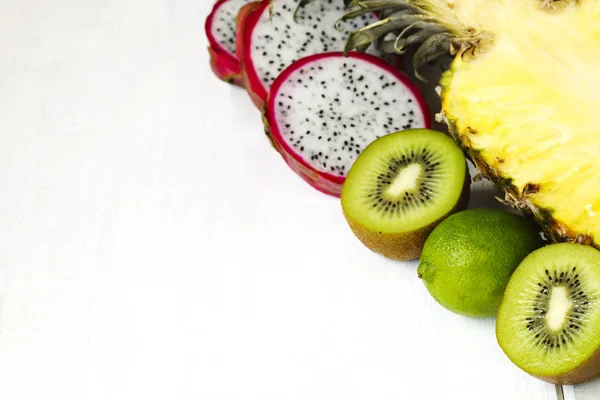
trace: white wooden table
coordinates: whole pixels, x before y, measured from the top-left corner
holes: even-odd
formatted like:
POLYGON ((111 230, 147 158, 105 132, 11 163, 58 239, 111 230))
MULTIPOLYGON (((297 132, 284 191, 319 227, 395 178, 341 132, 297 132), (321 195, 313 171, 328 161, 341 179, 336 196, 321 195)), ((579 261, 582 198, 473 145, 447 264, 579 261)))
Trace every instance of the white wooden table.
MULTIPOLYGON (((260 118, 244 92, 216 80, 210 72, 202 24, 211 6, 210 0, 0 0, 0 281, 3 286, 0 311, 0 400, 233 399, 370 399, 557 400, 557 388, 529 377, 511 364, 495 343, 493 320, 469 320, 444 311, 430 297, 415 274, 416 263, 394 263, 368 252, 352 235, 344 222, 338 201, 312 190, 289 170, 263 137, 260 118)), ((599 400, 600 381, 564 390, 565 400, 599 400)), ((493 193, 478 185, 473 205, 488 205, 493 193)))

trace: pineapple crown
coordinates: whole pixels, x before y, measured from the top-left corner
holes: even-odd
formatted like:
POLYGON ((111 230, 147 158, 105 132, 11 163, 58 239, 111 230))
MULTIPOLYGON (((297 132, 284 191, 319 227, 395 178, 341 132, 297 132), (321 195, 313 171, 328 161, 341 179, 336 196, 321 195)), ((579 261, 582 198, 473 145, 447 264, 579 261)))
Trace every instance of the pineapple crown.
POLYGON ((379 50, 388 53, 405 54, 411 47, 416 47, 416 51, 413 57, 413 66, 417 77, 424 79, 417 73, 421 67, 449 53, 454 54, 476 48, 482 37, 482 33, 477 29, 465 26, 448 12, 442 13, 439 6, 433 2, 418 0, 345 0, 345 5, 350 11, 342 17, 341 21, 351 19, 370 12, 377 11, 381 17, 380 21, 353 32, 349 36, 344 51, 364 51, 372 45, 379 50), (442 15, 448 16, 451 20, 444 21, 442 15))
MULTIPOLYGON (((492 13, 498 13, 498 7, 491 7, 488 0, 463 1, 457 0, 344 0, 344 5, 350 10, 340 19, 342 21, 354 18, 370 12, 378 12, 382 20, 351 33, 347 41, 345 51, 364 51, 372 45, 379 50, 388 53, 404 54, 411 48, 416 48, 413 58, 413 67, 418 78, 423 79, 418 72, 420 68, 444 55, 460 55, 464 57, 472 57, 479 51, 484 51, 493 43, 494 37, 485 24, 492 13)), ((548 11, 559 11, 580 0, 533 0, 527 1, 505 0, 493 0, 494 5, 504 5, 514 7, 532 7, 548 11)))

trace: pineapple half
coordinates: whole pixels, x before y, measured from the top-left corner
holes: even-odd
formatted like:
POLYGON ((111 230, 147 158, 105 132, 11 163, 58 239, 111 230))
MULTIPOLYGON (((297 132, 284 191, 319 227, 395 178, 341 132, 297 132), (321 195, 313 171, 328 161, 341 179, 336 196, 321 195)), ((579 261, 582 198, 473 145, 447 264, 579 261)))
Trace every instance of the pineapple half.
POLYGON ((447 123, 449 130, 481 172, 505 192, 505 202, 535 217, 550 240, 575 242, 600 246, 600 0, 559 1, 509 0, 356 0, 345 2, 351 9, 344 18, 352 18, 377 9, 383 17, 382 21, 355 32, 348 38, 347 49, 365 50, 370 44, 386 51, 402 54, 416 45, 413 61, 416 69, 444 54, 451 53, 454 57, 449 69, 443 74, 440 84, 442 110, 437 119, 447 123))

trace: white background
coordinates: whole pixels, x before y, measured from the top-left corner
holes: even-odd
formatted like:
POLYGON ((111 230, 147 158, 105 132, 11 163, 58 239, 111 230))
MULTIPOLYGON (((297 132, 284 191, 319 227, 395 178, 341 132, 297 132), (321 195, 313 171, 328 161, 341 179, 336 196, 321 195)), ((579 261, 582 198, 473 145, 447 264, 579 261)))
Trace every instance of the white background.
MULTIPOLYGON (((293 174, 263 136, 260 118, 245 93, 212 77, 202 24, 211 7, 210 0, 0 0, 0 265, 0 280, 4 286, 0 310, 0 400, 232 399, 367 399, 556 400, 556 387, 531 378, 511 364, 495 343, 493 320, 472 320, 451 314, 435 304, 415 275, 416 263, 393 263, 369 252, 352 236, 343 219, 338 200, 318 193, 293 174)), ((565 390, 566 400, 597 400, 600 395, 599 382, 565 390)), ((473 204, 487 205, 494 194, 477 186, 473 204)))

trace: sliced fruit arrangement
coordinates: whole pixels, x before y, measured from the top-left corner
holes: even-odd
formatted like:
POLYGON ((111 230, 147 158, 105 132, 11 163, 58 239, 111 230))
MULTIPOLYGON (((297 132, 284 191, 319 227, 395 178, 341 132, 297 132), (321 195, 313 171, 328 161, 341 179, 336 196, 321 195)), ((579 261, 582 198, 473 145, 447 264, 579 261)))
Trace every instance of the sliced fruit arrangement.
POLYGON ((214 6, 205 23, 205 32, 209 42, 209 50, 212 70, 221 79, 228 82, 242 85, 241 66, 236 54, 236 34, 239 16, 243 16, 259 3, 252 3, 252 0, 218 0, 214 6), (243 12, 238 16, 242 8, 243 12))
POLYGON ((597 165, 599 147, 590 144, 600 142, 597 112, 600 100, 596 90, 600 73, 600 57, 589 49, 600 49, 600 2, 593 0, 568 1, 508 0, 398 0, 383 2, 376 0, 346 0, 346 4, 360 13, 379 9, 385 2, 384 20, 354 32, 348 40, 347 50, 364 50, 370 42, 383 51, 396 52, 417 43, 414 63, 417 68, 441 55, 451 53, 455 55, 454 61, 441 80, 442 113, 439 118, 448 124, 450 131, 484 175, 504 189, 506 202, 534 216, 552 241, 569 241, 600 246, 600 199, 597 183, 600 179, 600 170, 597 165), (394 39, 384 39, 387 34, 394 34, 394 39))
POLYGON ((566 243, 547 246, 534 252, 520 264, 508 284, 497 318, 497 338, 502 349, 515 364, 526 372, 548 382, 559 384, 573 384, 583 382, 600 374, 600 252, 588 246, 566 243))
POLYGON ((513 272, 526 256, 544 244, 536 224, 518 215, 502 211, 481 208, 463 211, 449 217, 436 227, 426 241, 418 270, 418 274, 435 300, 449 310, 462 315, 474 317, 487 317, 496 315, 506 286, 513 272))
MULTIPOLYGON (((265 129, 275 147, 293 170, 315 188, 330 195, 339 196, 348 171, 363 149, 376 139, 393 131, 430 126, 430 116, 421 95, 407 77, 378 58, 367 54, 351 53, 346 58, 340 51, 306 57, 294 63, 276 78, 269 94, 264 113, 265 129)), ((464 173, 459 178, 462 184, 464 173)))
POLYGON ((470 182, 464 156, 452 139, 441 133, 424 129, 413 129, 384 136, 367 147, 355 162, 343 187, 342 197, 342 208, 349 225, 359 240, 372 250, 389 258, 399 260, 411 260, 419 257, 426 239, 436 225, 453 213, 468 206, 470 182))
POLYGON ((576 384, 600 374, 600 251, 580 244, 554 244, 545 247, 537 226, 528 218, 489 209, 467 210, 471 181, 466 164, 465 153, 481 172, 506 192, 504 202, 525 212, 539 223, 549 241, 567 241, 600 246, 600 208, 598 155, 600 98, 597 94, 600 58, 593 49, 600 48, 600 2, 587 0, 276 0, 219 0, 206 22, 213 70, 220 78, 245 86, 256 105, 262 110, 266 134, 291 169, 319 191, 341 197, 342 210, 351 230, 370 250, 397 261, 421 258, 418 274, 435 300, 454 313, 476 317, 498 316, 496 326, 497 341, 510 360, 529 374, 556 384, 576 384), (418 78, 420 68, 449 53, 454 59, 440 81, 441 111, 437 119, 448 124, 450 135, 430 130, 431 119, 423 97, 409 78, 390 64, 364 52, 403 54, 413 50, 413 66, 418 78))
POLYGON ((243 73, 247 88, 255 104, 261 108, 274 81, 281 72, 295 61, 306 56, 343 50, 346 38, 352 30, 360 28, 378 20, 374 13, 366 13, 357 19, 346 22, 335 23, 344 15, 344 6, 341 1, 317 0, 309 2, 296 0, 277 0, 272 3, 272 8, 269 0, 265 0, 256 9, 249 13, 244 25, 244 29, 238 32, 238 52, 243 60, 243 73))

